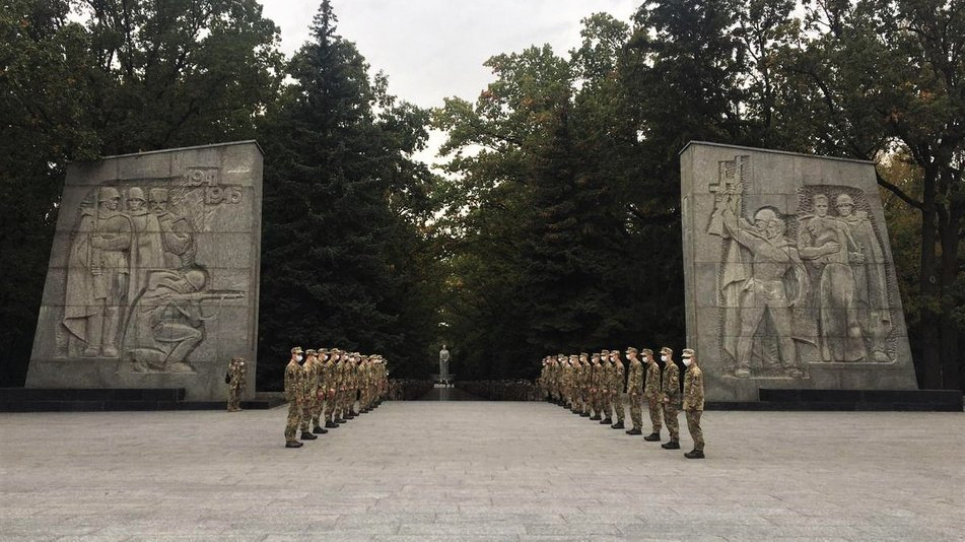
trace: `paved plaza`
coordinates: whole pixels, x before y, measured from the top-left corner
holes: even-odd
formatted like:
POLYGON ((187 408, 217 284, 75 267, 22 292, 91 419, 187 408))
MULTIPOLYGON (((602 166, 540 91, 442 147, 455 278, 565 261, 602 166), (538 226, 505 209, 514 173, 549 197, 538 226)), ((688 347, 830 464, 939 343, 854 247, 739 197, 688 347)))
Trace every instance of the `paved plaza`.
POLYGON ((965 540, 965 413, 855 413, 709 412, 704 415, 707 460, 687 460, 682 456, 691 443, 684 429, 682 450, 671 452, 543 403, 466 402, 390 402, 297 450, 282 447, 286 408, 230 414, 222 412, 72 413, 0 414, 0 541, 86 540, 91 541, 397 541, 501 540, 512 541, 619 540, 752 541, 797 540, 940 541, 965 540))

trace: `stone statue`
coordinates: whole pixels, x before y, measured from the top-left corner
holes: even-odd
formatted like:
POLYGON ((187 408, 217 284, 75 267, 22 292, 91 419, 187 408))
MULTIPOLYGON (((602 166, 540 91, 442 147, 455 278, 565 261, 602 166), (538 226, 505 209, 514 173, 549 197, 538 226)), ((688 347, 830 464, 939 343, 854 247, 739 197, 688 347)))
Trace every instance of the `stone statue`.
POLYGON ((224 360, 242 356, 255 372, 256 357, 263 157, 257 143, 250 141, 139 153, 70 164, 68 169, 26 384, 27 388, 184 388, 187 400, 225 400, 226 388, 216 385, 223 376, 224 360))
POLYGON ((709 401, 759 401, 761 389, 776 388, 877 390, 917 388, 878 192, 874 163, 692 141, 681 153, 681 192, 687 343, 702 352, 709 401))
POLYGON ((892 321, 888 298, 887 275, 884 252, 879 242, 866 211, 853 212, 854 202, 849 194, 843 193, 836 198, 836 209, 839 215, 839 220, 848 228, 854 251, 849 253, 854 277, 854 299, 857 310, 857 318, 862 335, 870 340, 873 362, 890 362, 891 358, 887 355, 885 342, 892 329, 892 321))
POLYGON ((439 378, 445 385, 449 386, 449 369, 450 353, 448 350, 446 345, 443 345, 439 353, 439 378))
POLYGON ((92 212, 82 207, 80 222, 76 228, 67 263, 66 294, 63 323, 72 337, 83 344, 82 357, 118 357, 118 329, 129 294, 130 278, 130 255, 134 229, 131 219, 119 211, 121 195, 115 187, 103 187, 96 191, 98 209, 92 212))
MULTIPOLYGON (((724 327, 730 329, 739 328, 738 336, 725 337, 737 363, 734 375, 743 378, 751 376, 750 365, 754 336, 767 315, 776 331, 781 364, 789 377, 797 378, 803 375, 798 363, 792 328, 793 317, 792 309, 808 292, 808 278, 796 249, 785 236, 786 223, 773 209, 765 207, 755 211, 753 225, 743 218, 739 220, 731 199, 720 199, 710 222, 722 224, 722 234, 750 253, 751 257, 749 277, 730 272, 729 277, 742 276, 743 280, 738 285, 732 279, 722 286, 730 290, 739 285, 738 313, 739 324, 727 322, 724 327), (793 274, 797 287, 793 297, 788 292, 785 281, 787 274, 793 274)), ((736 317, 733 313, 727 313, 725 319, 736 317)))

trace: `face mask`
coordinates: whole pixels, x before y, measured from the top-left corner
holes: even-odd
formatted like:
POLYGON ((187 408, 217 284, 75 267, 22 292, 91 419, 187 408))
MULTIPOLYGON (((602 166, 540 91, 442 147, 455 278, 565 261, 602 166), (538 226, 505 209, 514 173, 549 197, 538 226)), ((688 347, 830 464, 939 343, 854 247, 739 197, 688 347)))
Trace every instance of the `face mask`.
POLYGON ((666 356, 661 356, 661 361, 666 362, 668 361, 668 357, 666 356))
POLYGON ((691 364, 691 358, 684 358, 683 361, 683 365, 684 363, 685 367, 689 367, 691 364))
POLYGON ((301 362, 303 360, 303 356, 299 355, 296 356, 296 361, 299 362, 301 362))

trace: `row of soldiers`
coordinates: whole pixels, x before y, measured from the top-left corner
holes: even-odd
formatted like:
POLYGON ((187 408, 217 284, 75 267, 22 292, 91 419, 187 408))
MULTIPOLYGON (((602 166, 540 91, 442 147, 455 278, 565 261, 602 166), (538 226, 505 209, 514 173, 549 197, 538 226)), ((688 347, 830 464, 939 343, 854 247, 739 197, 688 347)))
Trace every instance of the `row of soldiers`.
POLYGON ((291 358, 285 370, 285 395, 289 408, 285 431, 286 448, 299 448, 304 444, 296 439, 296 433, 300 428, 302 440, 313 440, 362 413, 366 413, 378 407, 388 390, 388 373, 385 359, 378 355, 363 355, 356 352, 347 352, 336 349, 309 349, 304 351, 299 347, 291 348, 291 358))
POLYGON ((689 430, 694 441, 693 451, 684 454, 688 459, 704 458, 704 442, 700 425, 700 419, 704 406, 704 393, 703 378, 693 349, 683 349, 683 363, 687 369, 684 379, 684 388, 682 396, 680 370, 673 358, 673 350, 667 347, 660 349, 660 363, 655 360, 652 350, 630 347, 625 351, 630 367, 625 369, 619 350, 544 357, 539 383, 541 391, 549 401, 568 408, 574 413, 617 429, 625 428, 625 401, 629 400, 632 428, 625 432, 630 435, 642 435, 642 406, 644 401, 648 402, 652 431, 644 440, 659 443, 663 421, 669 432, 669 441, 661 445, 665 449, 679 449, 678 404, 685 412, 689 430), (613 423, 614 412, 618 422, 613 423))

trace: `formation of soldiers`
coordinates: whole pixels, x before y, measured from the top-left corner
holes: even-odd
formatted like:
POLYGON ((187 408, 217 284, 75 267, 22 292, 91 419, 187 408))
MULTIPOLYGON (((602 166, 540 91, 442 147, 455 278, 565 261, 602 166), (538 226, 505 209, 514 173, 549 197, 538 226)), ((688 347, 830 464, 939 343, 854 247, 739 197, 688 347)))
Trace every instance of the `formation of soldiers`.
POLYGON ((290 405, 285 430, 286 447, 297 448, 303 445, 301 441, 318 439, 317 435, 326 433, 360 414, 369 412, 378 407, 388 391, 388 373, 385 359, 378 355, 363 355, 356 352, 347 352, 336 349, 309 349, 304 351, 299 347, 291 348, 291 357, 285 371, 285 397, 290 405), (300 430, 300 440, 296 439, 296 433, 300 430))
POLYGON ((628 401, 632 427, 625 432, 630 435, 643 435, 642 407, 645 401, 648 405, 652 430, 643 440, 653 442, 661 441, 662 425, 666 424, 669 434, 669 441, 661 445, 665 449, 679 449, 678 405, 684 410, 689 430, 694 442, 693 450, 684 454, 688 459, 704 459, 704 441, 699 421, 705 404, 702 372, 697 363, 697 356, 691 348, 683 350, 683 363, 686 368, 682 395, 680 369, 674 360, 672 349, 665 347, 660 350, 660 362, 656 360, 652 350, 629 347, 625 352, 630 366, 625 368, 620 352, 604 350, 600 353, 547 356, 543 361, 539 384, 541 392, 548 401, 570 409, 573 413, 616 429, 625 429, 625 406, 628 401))

